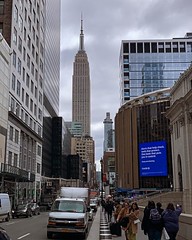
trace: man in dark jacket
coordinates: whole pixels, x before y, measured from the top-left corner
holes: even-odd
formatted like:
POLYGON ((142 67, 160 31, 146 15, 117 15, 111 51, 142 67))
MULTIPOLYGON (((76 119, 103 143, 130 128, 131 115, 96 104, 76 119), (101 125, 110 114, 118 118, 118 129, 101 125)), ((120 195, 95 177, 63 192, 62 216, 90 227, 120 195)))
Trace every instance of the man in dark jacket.
POLYGON ((114 204, 111 198, 108 198, 107 202, 106 200, 105 209, 107 215, 108 221, 109 222, 111 222, 112 214, 114 210, 114 204))

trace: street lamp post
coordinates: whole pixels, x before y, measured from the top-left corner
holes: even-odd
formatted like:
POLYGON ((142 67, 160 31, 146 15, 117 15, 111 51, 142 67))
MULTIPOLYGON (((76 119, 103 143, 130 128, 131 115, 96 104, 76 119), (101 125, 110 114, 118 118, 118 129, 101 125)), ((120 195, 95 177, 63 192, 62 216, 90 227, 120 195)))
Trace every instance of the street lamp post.
POLYGON ((102 157, 100 161, 101 167, 101 201, 103 201, 103 161, 102 157))

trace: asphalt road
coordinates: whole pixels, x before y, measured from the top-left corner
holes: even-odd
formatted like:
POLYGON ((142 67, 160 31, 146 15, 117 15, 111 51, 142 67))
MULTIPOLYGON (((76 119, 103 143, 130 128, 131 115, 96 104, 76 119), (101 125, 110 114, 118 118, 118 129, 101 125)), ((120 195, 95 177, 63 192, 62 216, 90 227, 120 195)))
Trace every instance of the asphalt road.
MULTIPOLYGON (((46 212, 41 212, 41 214, 30 218, 24 218, 12 219, 8 222, 0 222, 0 226, 4 228, 5 229, 12 240, 47 240, 47 227, 48 213, 46 212)), ((67 239, 65 236, 65 240, 70 240, 75 238, 71 236, 67 236, 67 239)), ((61 235, 57 237, 58 240, 63 239, 61 235)), ((91 225, 91 222, 89 222, 89 229, 91 225)))

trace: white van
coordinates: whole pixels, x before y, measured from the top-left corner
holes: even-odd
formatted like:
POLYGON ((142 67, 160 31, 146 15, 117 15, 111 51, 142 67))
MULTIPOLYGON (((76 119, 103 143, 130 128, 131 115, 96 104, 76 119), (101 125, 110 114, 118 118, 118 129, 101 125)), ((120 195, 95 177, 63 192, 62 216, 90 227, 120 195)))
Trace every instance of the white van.
POLYGON ((10 220, 11 212, 11 206, 10 202, 9 195, 5 193, 0 193, 0 219, 2 219, 6 221, 9 221, 10 220))

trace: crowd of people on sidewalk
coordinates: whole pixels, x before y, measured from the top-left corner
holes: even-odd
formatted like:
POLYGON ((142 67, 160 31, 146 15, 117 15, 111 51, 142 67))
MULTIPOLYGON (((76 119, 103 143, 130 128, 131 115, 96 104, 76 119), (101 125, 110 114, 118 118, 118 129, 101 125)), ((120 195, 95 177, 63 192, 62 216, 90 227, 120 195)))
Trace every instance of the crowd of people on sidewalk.
POLYGON ((129 200, 125 200, 122 202, 113 200, 112 196, 110 194, 106 199, 101 202, 102 209, 105 213, 108 221, 110 225, 110 229, 112 234, 120 236, 121 234, 121 230, 123 230, 125 234, 125 240, 136 240, 137 233, 140 226, 144 233, 144 234, 148 236, 148 240, 176 240, 176 237, 179 230, 179 217, 182 211, 182 207, 179 205, 174 206, 174 203, 168 203, 166 209, 162 209, 162 204, 158 201, 155 205, 155 202, 150 200, 144 210, 142 219, 141 220, 139 207, 136 201, 129 202, 129 200))

